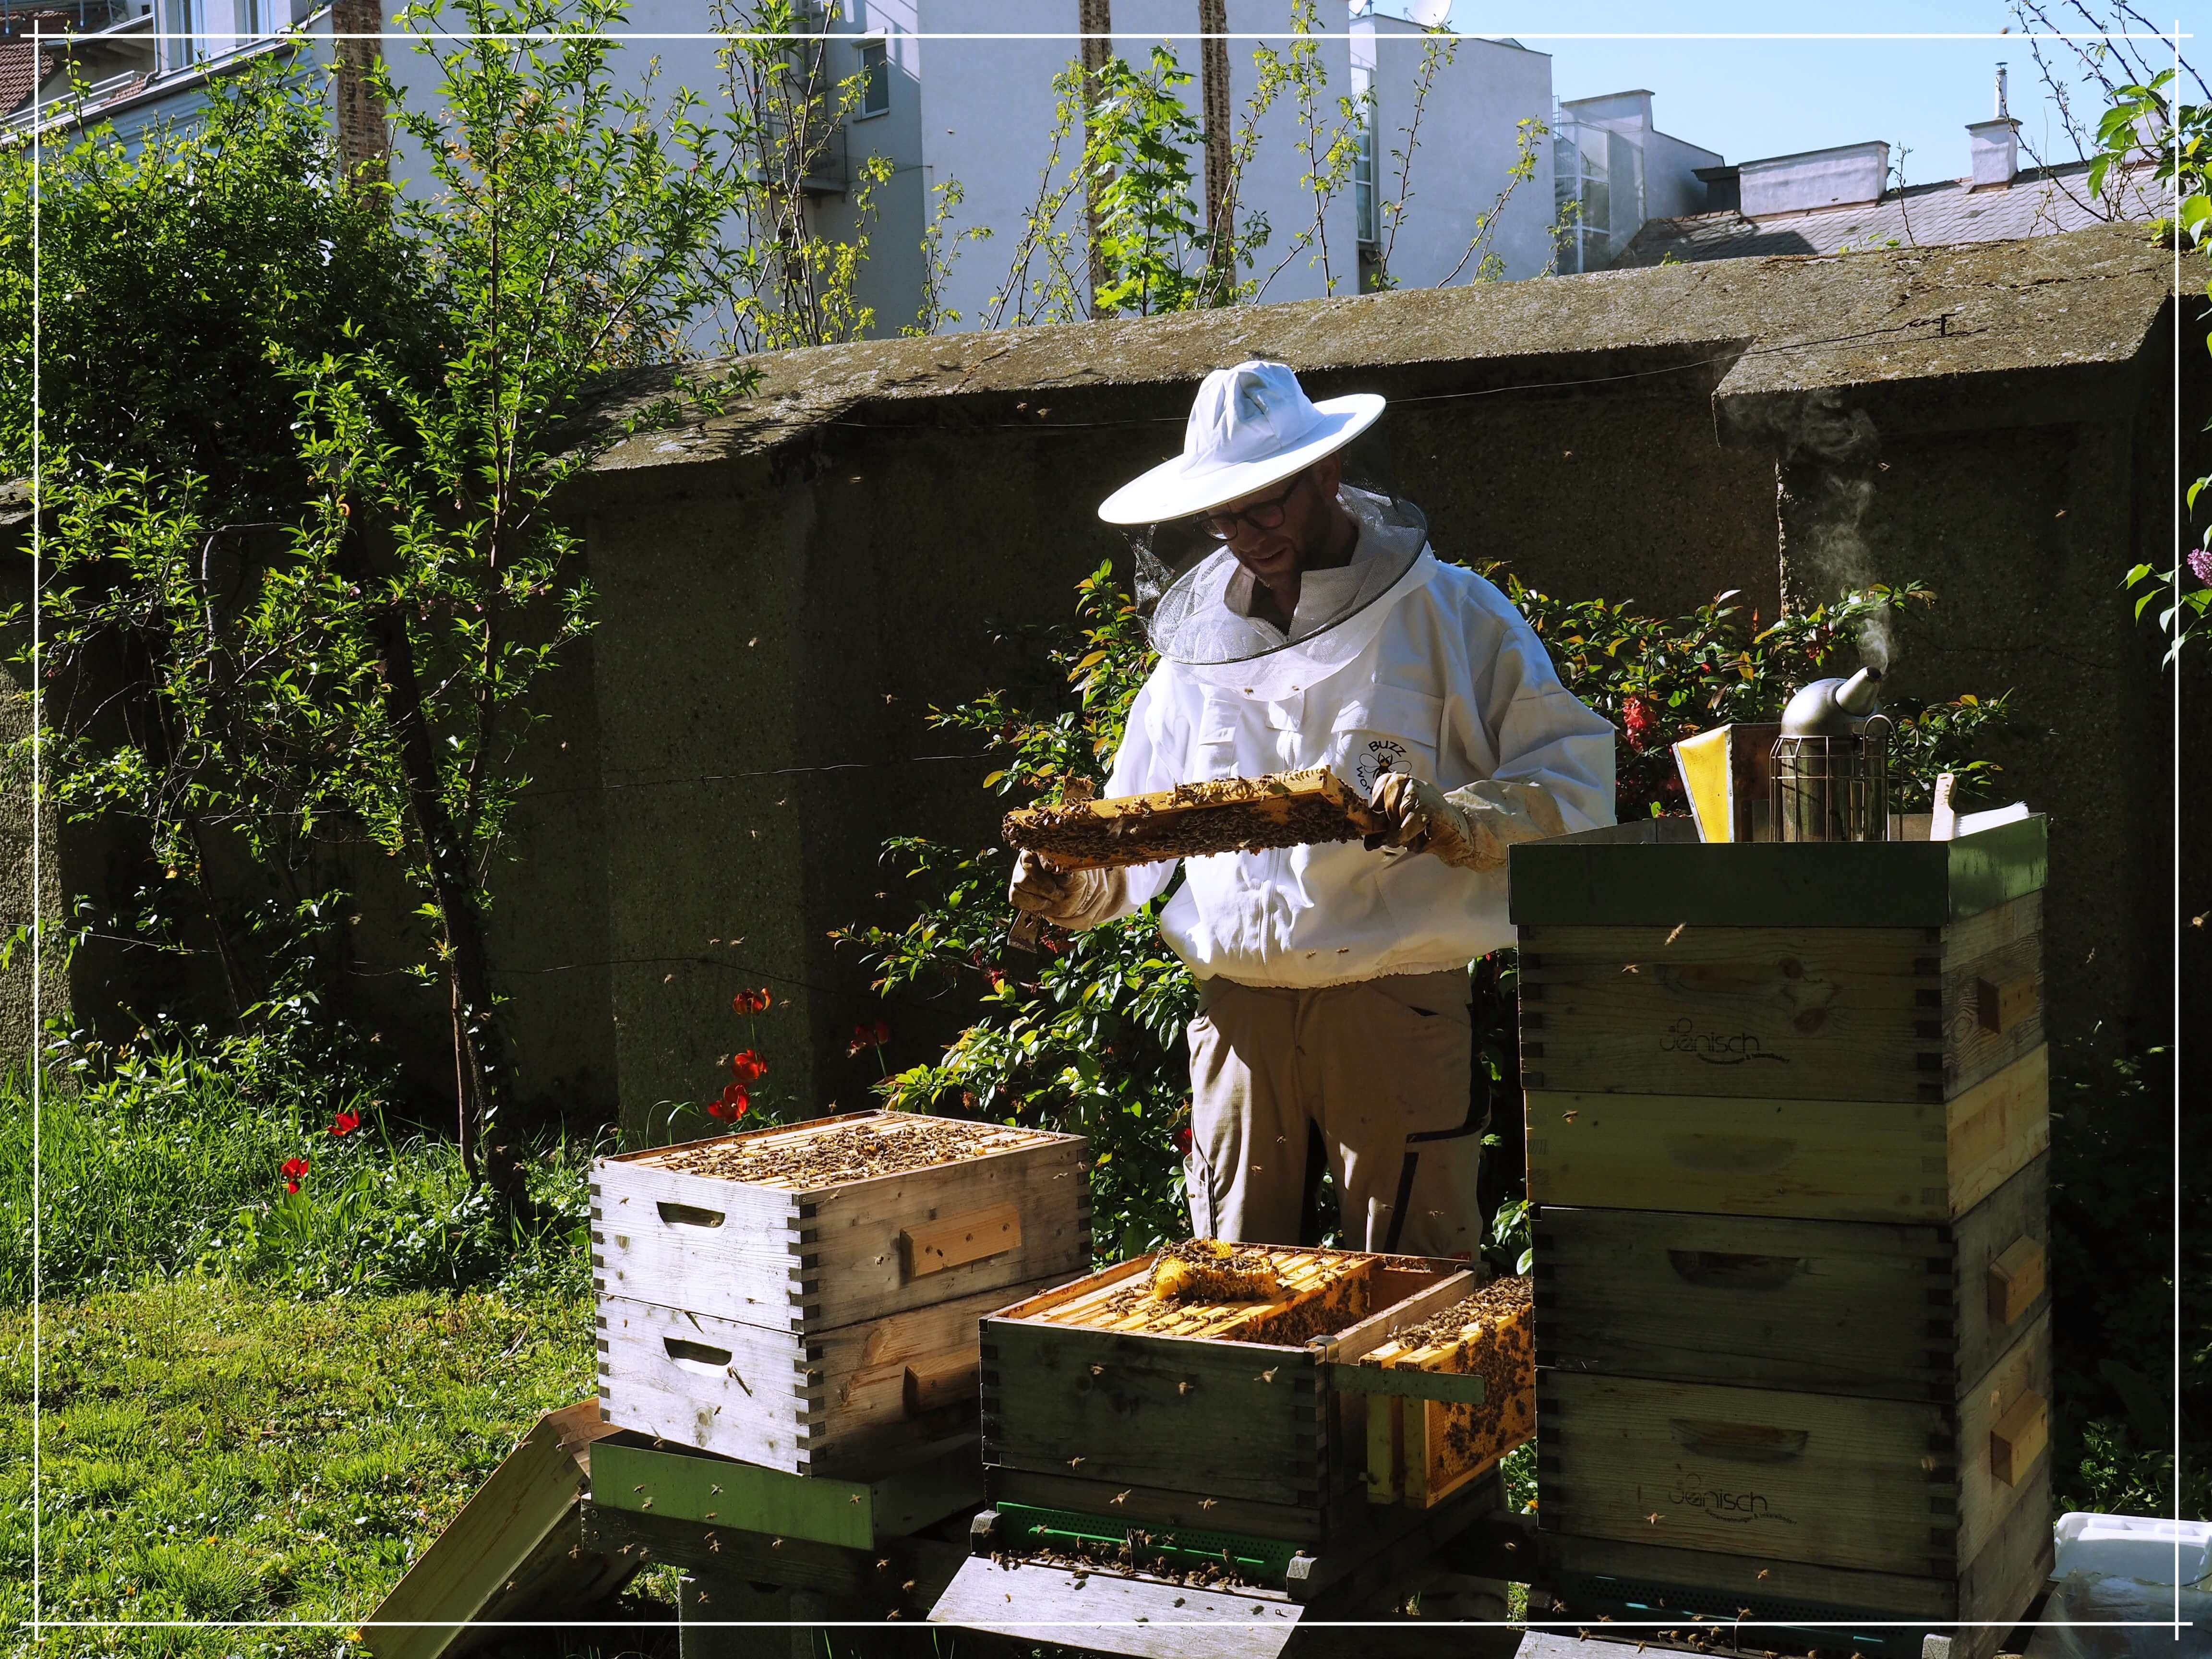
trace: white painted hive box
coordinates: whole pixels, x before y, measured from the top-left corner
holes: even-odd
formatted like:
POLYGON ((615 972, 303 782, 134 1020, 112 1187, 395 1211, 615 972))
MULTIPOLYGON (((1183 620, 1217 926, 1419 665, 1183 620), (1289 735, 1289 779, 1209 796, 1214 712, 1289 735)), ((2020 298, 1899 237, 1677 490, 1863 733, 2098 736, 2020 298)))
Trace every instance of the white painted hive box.
POLYGON ((591 1208, 599 1329, 600 1400, 609 1421, 665 1439, 795 1472, 859 1468, 885 1447, 963 1427, 973 1407, 981 1316, 1087 1270, 1090 1261, 1088 1169, 1082 1137, 896 1113, 863 1112, 606 1158, 594 1165, 591 1208))

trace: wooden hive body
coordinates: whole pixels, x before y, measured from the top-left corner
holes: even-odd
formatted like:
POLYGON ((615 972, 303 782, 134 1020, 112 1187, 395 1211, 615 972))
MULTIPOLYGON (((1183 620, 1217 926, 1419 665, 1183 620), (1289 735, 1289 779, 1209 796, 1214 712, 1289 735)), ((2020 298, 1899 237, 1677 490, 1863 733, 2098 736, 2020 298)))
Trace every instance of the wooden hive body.
POLYGON ((2032 1323, 1994 1366, 1945 1404, 1547 1370, 1538 1376, 1540 1527, 1549 1532, 1901 1575, 1956 1578, 2045 1479, 2051 1358, 2047 1314, 2032 1323))
POLYGON ((1514 849, 1510 902, 1522 949, 1522 1048, 1535 1250, 1540 1561, 1564 1606, 1590 1616, 1654 1608, 1792 1620, 1833 1634, 1856 1620, 1959 1621, 1954 1659, 1986 1656, 2030 1600, 2048 1561, 2047 1058, 2041 1026, 2040 933, 2045 827, 2038 818, 1948 843, 1699 845, 1686 824, 1659 820, 1514 849))
POLYGON ((1522 1064, 1529 1088, 1551 1093, 1605 1092, 1936 1103, 1953 1099, 2041 1046, 2040 894, 2031 893, 1976 915, 1927 927, 1748 927, 1680 924, 1634 927, 1525 925, 1520 929, 1522 1064))
POLYGON ((840 1131, 894 1135, 938 1132, 903 1114, 865 1113, 601 1160, 592 1173, 592 1205, 602 1404, 610 1421, 683 1444, 793 1472, 854 1468, 883 1449, 955 1428, 975 1395, 976 1322, 985 1311, 1064 1279, 1089 1261, 1088 1185, 1081 1138, 970 1125, 988 1143, 957 1160, 809 1186, 805 1177, 749 1181, 668 1166, 705 1148, 787 1152, 840 1131))
POLYGON ((1144 1293, 1154 1261, 1145 1256, 1000 1310, 984 1320, 981 1417, 984 1458, 993 1500, 1063 1509, 1153 1526, 1217 1528, 1317 1547, 1364 1523, 1367 1395, 1339 1385, 1354 1359, 1392 1330, 1468 1293, 1474 1282, 1458 1262, 1287 1248, 1278 1253, 1315 1271, 1273 1304, 1200 1310, 1186 1316, 1112 1308, 1144 1293))
POLYGON ((1770 1386, 1910 1401, 1954 1401, 2050 1304, 2043 1264, 2047 1242, 2047 1158, 2038 1158, 1954 1224, 1882 1224, 1779 1218, 1544 1206, 1535 1225, 1536 1360, 1549 1368, 1722 1384, 1754 1379, 1770 1386))

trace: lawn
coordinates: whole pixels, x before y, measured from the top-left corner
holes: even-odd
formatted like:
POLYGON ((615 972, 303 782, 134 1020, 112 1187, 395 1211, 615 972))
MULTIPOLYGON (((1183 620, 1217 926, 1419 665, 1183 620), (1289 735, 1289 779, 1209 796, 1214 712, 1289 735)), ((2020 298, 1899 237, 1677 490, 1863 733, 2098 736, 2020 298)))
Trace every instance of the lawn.
MULTIPOLYGON (((41 1601, 46 1618, 69 1621, 287 1620, 300 1627, 264 1631, 93 1628, 54 1633, 46 1650, 67 1653, 326 1655, 345 1650, 347 1626, 368 1613, 539 1413, 589 1394, 592 1370, 589 1300, 573 1292, 514 1298, 495 1291, 428 1291, 306 1299, 204 1279, 185 1279, 45 1308, 42 1319, 41 1601)), ((19 1310, 0 1316, 5 1414, 0 1417, 0 1620, 12 1626, 29 1616, 31 1318, 19 1310)))
MULTIPOLYGON (((382 1101, 367 1084, 336 1091, 289 1061, 235 1042, 204 1048, 59 1045, 40 1106, 40 1611, 46 1620, 125 1622, 48 1632, 42 1653, 320 1656, 364 1651, 347 1638, 539 1415, 592 1392, 593 1349, 584 1177, 592 1148, 557 1140, 540 1146, 532 1167, 532 1221, 502 1218, 473 1188, 450 1144, 388 1130, 382 1101), (129 1623, 295 1620, 296 1629, 128 1628, 129 1623), (295 1158, 309 1165, 290 1193, 283 1166, 295 1158)), ((31 1613, 32 1159, 29 1103, 18 1080, 0 1084, 0 1628, 14 1638, 31 1613)), ((611 1631, 574 1649, 549 1638, 516 1644, 529 1654, 638 1651, 611 1631)), ((628 1610, 665 1619, 668 1587, 653 1580, 628 1610)))
MULTIPOLYGON (((386 1131, 382 1103, 366 1085, 342 1096, 250 1053, 222 1047, 209 1054, 106 1051, 52 1079, 43 1103, 40 1148, 40 1606, 45 1618, 84 1624, 48 1632, 41 1653, 209 1656, 362 1653, 348 1637, 539 1414, 588 1395, 594 1369, 585 1182, 592 1147, 555 1140, 532 1161, 532 1220, 501 1218, 473 1188, 450 1144, 386 1131), (268 1629, 160 1627, 213 1620, 280 1621, 268 1629), (293 1159, 309 1164, 290 1193, 282 1170, 293 1159)), ((2131 1062, 2117 1071, 2081 1072, 2055 1091, 2053 1276, 2060 1298, 2056 1475, 2060 1505, 2156 1511, 2170 1503, 2171 1455, 2160 1443, 2171 1291, 2157 1187, 2166 1127, 2160 1081, 2131 1062)), ((31 1164, 27 1103, 19 1087, 0 1084, 0 1626, 15 1634, 31 1611, 31 1164)), ((672 1652, 670 1632, 640 1627, 514 1638, 510 1658, 672 1652)), ((647 1624, 670 1618, 672 1587, 662 1575, 637 1584, 615 1616, 647 1624)), ((2193 1245, 2185 1293, 2199 1310, 2212 1274, 2193 1245)), ((2199 1343, 2185 1356, 2194 1403, 2212 1358, 2199 1343)), ((1525 1452, 1510 1472, 1516 1504, 1534 1495, 1525 1452)), ((2192 1468, 2184 1505, 2203 1511, 2203 1476, 2192 1468)), ((2212 1201, 2197 1176, 2186 1194, 2193 1208, 2212 1201)))

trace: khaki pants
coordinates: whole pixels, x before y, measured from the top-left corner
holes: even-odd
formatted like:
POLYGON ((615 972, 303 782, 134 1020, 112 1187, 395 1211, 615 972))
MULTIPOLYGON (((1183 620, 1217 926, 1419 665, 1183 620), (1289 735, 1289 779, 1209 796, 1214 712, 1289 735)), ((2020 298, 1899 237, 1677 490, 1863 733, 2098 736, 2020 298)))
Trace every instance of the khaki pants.
POLYGON ((1215 977, 1201 982, 1200 1012, 1188 1027, 1194 1116, 1186 1171, 1194 1235, 1245 1242, 1297 1243, 1310 1125, 1317 1126, 1341 1200, 1341 1237, 1349 1247, 1438 1255, 1472 1255, 1480 1248, 1481 1224, 1476 1194, 1484 1115, 1470 1113, 1472 1036, 1468 975, 1457 970, 1304 990, 1252 987, 1215 977))

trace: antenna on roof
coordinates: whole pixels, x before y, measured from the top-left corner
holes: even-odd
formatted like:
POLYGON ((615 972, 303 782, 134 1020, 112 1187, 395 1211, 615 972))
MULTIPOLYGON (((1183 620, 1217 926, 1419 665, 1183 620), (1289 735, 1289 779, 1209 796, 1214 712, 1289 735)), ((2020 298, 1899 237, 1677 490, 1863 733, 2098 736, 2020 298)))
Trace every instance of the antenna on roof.
POLYGON ((1997 64, 1996 72, 1996 99, 1995 118, 2002 119, 2009 118, 2007 95, 2008 71, 2006 63, 2002 61, 1997 64))

